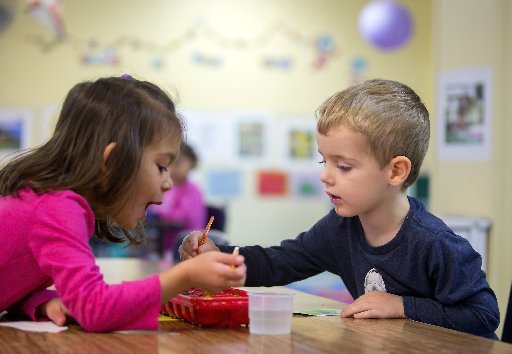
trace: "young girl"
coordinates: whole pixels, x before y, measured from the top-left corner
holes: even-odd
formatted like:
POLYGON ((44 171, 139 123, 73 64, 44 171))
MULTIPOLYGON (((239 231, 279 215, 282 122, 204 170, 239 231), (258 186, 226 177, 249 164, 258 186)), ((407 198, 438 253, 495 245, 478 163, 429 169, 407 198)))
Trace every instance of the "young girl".
POLYGON ((169 169, 179 152, 184 128, 168 95, 151 83, 124 76, 120 78, 111 77, 78 84, 68 93, 52 138, 46 144, 15 157, 0 170, 0 280, 0 310, 27 315, 33 319, 49 318, 59 325, 65 324, 67 316, 74 318, 86 331, 103 331, 137 329, 156 329, 160 304, 177 294, 194 286, 213 291, 244 284, 246 269, 243 258, 218 252, 209 253, 142 280, 113 285, 104 282, 88 243, 91 234, 115 242, 140 243, 145 240, 142 225, 148 206, 162 203, 164 192, 172 188, 169 169), (56 291, 46 289, 54 283, 56 291), (231 263, 237 267, 232 272, 231 263))

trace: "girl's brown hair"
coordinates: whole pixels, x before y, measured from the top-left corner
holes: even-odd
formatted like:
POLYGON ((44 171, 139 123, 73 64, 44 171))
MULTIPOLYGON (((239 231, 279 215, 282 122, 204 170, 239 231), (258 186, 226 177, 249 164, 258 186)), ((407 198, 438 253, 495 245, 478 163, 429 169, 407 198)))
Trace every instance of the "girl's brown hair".
POLYGON ((149 145, 168 135, 173 136, 181 142, 184 134, 184 124, 177 115, 173 101, 165 92, 152 83, 123 76, 123 78, 111 77, 79 83, 70 90, 64 102, 53 136, 42 146, 26 151, 15 157, 0 170, 0 195, 17 195, 20 189, 28 187, 40 194, 57 190, 71 190, 83 196, 89 203, 95 214, 96 221, 95 232, 97 236, 115 242, 122 242, 127 239, 130 243, 141 244, 145 237, 142 224, 132 231, 122 229, 116 226, 111 217, 118 212, 135 189, 143 151, 149 145), (117 143, 106 162, 106 169, 102 171, 104 147, 113 142, 117 143))

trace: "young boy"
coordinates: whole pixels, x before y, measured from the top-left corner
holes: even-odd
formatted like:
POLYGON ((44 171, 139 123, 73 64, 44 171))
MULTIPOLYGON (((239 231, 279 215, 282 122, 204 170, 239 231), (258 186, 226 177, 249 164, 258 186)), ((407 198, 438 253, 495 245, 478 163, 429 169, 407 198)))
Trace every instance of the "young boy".
MULTIPOLYGON (((288 284, 326 271, 339 275, 355 301, 343 310, 342 317, 367 318, 406 318, 495 339, 494 332, 499 323, 499 312, 495 295, 487 283, 485 274, 481 269, 481 257, 464 238, 456 235, 438 218, 426 211, 420 201, 407 195, 407 189, 417 178, 429 141, 429 114, 417 94, 404 84, 386 80, 371 80, 348 88, 331 96, 319 107, 316 140, 325 166, 321 178, 334 209, 307 231, 274 247, 249 246, 240 248, 248 268, 246 286, 271 286, 288 284)), ((219 249, 210 240, 198 248, 197 238, 202 234, 195 231, 185 239, 179 252, 183 260, 204 252, 219 249)), ((232 247, 220 247, 221 251, 231 252, 232 247)))

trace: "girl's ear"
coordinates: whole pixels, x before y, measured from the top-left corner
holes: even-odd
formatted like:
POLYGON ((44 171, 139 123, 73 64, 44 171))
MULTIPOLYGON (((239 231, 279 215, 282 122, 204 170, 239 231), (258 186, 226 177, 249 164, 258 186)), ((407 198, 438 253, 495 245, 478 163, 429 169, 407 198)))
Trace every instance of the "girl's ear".
POLYGON ((103 154, 103 161, 101 167, 101 171, 104 172, 106 171, 106 162, 108 159, 111 153, 116 146, 117 144, 114 142, 110 142, 105 148, 103 154))
POLYGON ((391 160, 389 164, 390 172, 389 179, 389 183, 394 186, 401 186, 405 182, 409 175, 411 171, 411 162, 408 157, 402 156, 396 156, 391 160))

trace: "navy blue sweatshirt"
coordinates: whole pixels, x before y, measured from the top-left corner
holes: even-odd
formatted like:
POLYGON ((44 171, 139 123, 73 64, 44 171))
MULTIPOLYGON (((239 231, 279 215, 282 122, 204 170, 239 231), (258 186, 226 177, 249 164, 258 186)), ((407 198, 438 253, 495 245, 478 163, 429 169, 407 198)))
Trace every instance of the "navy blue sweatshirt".
MULTIPOLYGON (((240 254, 244 255, 247 268, 246 286, 273 286, 284 285, 328 271, 340 277, 354 299, 369 291, 378 290, 402 296, 406 318, 495 339, 495 331, 499 323, 499 311, 496 297, 486 280, 486 275, 481 269, 481 257, 464 238, 457 235, 440 219, 428 212, 419 200, 409 197, 410 210, 399 231, 393 239, 383 246, 373 247, 366 242, 359 217, 340 217, 332 210, 312 227, 309 231, 300 233, 295 239, 284 240, 280 245, 266 248, 259 246, 240 247, 240 254)), ((223 252, 232 252, 233 246, 219 246, 223 252)))

